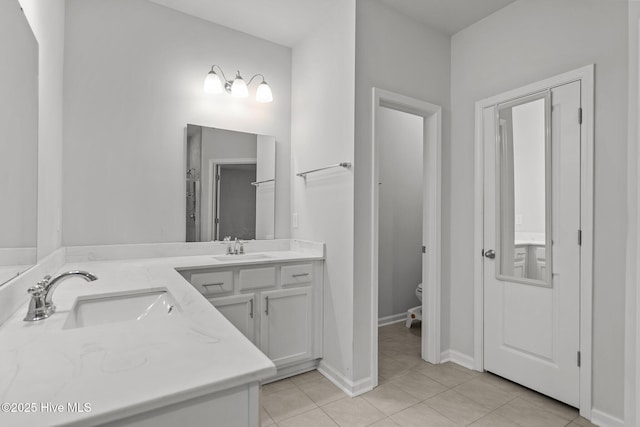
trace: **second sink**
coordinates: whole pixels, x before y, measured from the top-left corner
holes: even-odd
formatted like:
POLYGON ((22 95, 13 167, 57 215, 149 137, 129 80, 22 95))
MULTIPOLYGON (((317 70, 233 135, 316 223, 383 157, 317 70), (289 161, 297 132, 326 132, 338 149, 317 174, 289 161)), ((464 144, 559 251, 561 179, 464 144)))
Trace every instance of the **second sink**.
POLYGON ((164 318, 174 315, 180 310, 171 294, 165 289, 115 294, 99 295, 79 298, 74 305, 62 329, 78 328, 127 321, 137 321, 164 318))

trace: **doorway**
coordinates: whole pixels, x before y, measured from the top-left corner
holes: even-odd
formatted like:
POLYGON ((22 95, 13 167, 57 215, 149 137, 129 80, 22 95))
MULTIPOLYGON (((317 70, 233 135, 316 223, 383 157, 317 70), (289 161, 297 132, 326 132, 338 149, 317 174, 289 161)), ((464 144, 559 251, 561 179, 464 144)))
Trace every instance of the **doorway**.
MULTIPOLYGON (((422 212, 417 220, 421 228, 417 245, 407 245, 407 251, 414 250, 418 252, 418 279, 423 283, 422 302, 421 358, 432 363, 440 363, 440 251, 441 143, 441 107, 419 100, 373 87, 373 119, 372 140, 373 150, 372 187, 373 191, 372 204, 372 250, 371 254, 372 276, 372 317, 371 321, 372 341, 371 369, 373 387, 378 385, 378 336, 379 312, 379 286, 381 279, 378 264, 382 250, 383 254, 388 248, 381 249, 380 242, 388 243, 381 234, 390 230, 388 218, 381 218, 381 203, 393 204, 393 199, 385 196, 382 180, 383 174, 389 182, 390 171, 383 171, 392 164, 381 167, 384 154, 381 125, 390 116, 398 118, 398 113, 405 114, 404 119, 409 120, 414 119, 420 121, 421 153, 417 168, 422 170, 413 179, 419 199, 416 206, 422 212)), ((408 283, 402 283, 407 287, 417 288, 414 278, 410 278, 408 283)), ((402 165, 395 172, 402 175, 402 165)), ((421 302, 416 300, 417 305, 421 302)))
POLYGON ((479 256, 476 261, 476 287, 475 291, 476 329, 475 368, 492 372, 580 409, 581 415, 590 419, 591 357, 591 295, 593 168, 593 65, 478 102, 476 106, 476 246, 479 256))

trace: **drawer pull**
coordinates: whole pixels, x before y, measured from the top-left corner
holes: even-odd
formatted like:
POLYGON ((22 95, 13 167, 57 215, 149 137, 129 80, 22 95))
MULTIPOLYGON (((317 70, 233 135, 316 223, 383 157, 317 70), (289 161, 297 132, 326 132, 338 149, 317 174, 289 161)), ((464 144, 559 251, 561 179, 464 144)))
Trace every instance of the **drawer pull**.
POLYGON ((223 282, 217 282, 219 283, 208 284, 204 284, 201 286, 205 287, 214 286, 218 286, 223 287, 225 283, 223 282))
POLYGON ((254 316, 254 312, 253 314, 254 308, 254 303, 253 299, 254 298, 250 299, 250 318, 253 318, 254 316))
POLYGON ((269 298, 267 295, 265 298, 265 313, 268 317, 269 313, 269 298))
POLYGON ((291 276, 295 278, 300 277, 309 276, 309 273, 301 273, 299 274, 294 274, 291 276))

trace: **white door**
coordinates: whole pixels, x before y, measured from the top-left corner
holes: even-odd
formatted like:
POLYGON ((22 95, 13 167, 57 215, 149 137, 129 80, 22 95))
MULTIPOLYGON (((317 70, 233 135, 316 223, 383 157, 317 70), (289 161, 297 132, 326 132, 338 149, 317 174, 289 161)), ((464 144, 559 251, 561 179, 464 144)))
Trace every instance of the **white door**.
POLYGON ((255 345, 255 306, 254 293, 224 297, 214 298, 208 299, 227 320, 228 320, 255 345))
POLYGON ((483 111, 485 180, 484 189, 484 369, 574 406, 579 405, 579 313, 580 251, 579 240, 580 218, 580 82, 576 81, 514 101, 487 108, 483 111), (528 247, 527 262, 538 263, 523 270, 518 264, 517 247, 528 247))
POLYGON ((261 297, 261 307, 260 348, 277 366, 312 358, 313 332, 312 316, 313 312, 312 301, 312 286, 304 286, 295 288, 262 292, 261 297))

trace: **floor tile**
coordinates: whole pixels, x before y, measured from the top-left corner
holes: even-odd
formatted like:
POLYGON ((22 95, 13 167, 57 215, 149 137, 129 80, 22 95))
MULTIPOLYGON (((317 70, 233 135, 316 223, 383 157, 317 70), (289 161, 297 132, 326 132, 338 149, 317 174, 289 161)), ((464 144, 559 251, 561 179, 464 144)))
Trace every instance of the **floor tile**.
POLYGON ((447 387, 416 371, 409 371, 409 372, 392 378, 389 381, 404 391, 415 397, 421 401, 427 399, 447 390, 447 387))
POLYGON ((298 375, 294 376, 290 378, 291 382, 297 385, 309 383, 314 382, 319 382, 330 381, 321 374, 321 373, 316 370, 314 370, 298 375))
POLYGON ((531 390, 526 389, 520 395, 521 398, 532 403, 537 406, 538 406, 567 420, 573 420, 579 416, 579 411, 575 408, 531 390))
POLYGON ((516 396, 487 383, 479 378, 475 378, 454 388, 455 391, 476 402, 489 409, 495 409, 514 399, 516 396))
POLYGON ((349 397, 336 401, 322 407, 322 410, 328 414, 340 427, 362 427, 367 426, 385 418, 384 414, 374 407, 364 399, 359 397, 353 398, 349 397))
POLYGON ((274 423, 273 419, 270 416, 266 411, 262 405, 261 404, 259 413, 260 421, 260 425, 261 427, 265 427, 273 425, 274 423))
POLYGON ((485 382, 505 392, 518 395, 528 391, 528 389, 520 385, 496 375, 488 372, 479 373, 476 377, 479 381, 485 382))
POLYGON ((523 427, 563 427, 569 424, 567 420, 545 410, 521 398, 516 398, 507 404, 497 409, 495 413, 518 424, 523 427))
POLYGON ((278 427, 337 427, 338 425, 324 412, 319 407, 310 411, 278 422, 278 427))
POLYGON ((469 425, 472 427, 521 427, 513 421, 503 417, 499 415, 494 412, 492 412, 469 425))
POLYGON ((450 364, 433 365, 425 362, 417 367, 415 370, 448 387, 453 387, 471 380, 475 377, 472 374, 465 372, 461 369, 455 367, 450 364))
POLYGON ((261 388, 261 392, 263 395, 266 394, 283 391, 288 389, 295 388, 295 385, 291 379, 285 379, 263 385, 261 388))
POLYGON ((452 389, 443 393, 437 395, 423 402, 455 423, 465 425, 471 423, 488 414, 491 410, 458 393, 452 389))
POLYGON ((266 393, 262 395, 262 405, 267 412, 276 423, 284 419, 307 412, 318 407, 310 398, 295 386, 282 391, 266 393))
POLYGON ((389 417, 401 427, 456 427, 455 423, 425 404, 420 403, 395 414, 389 417))
POLYGON ((577 425, 583 427, 598 427, 594 424, 593 424, 588 420, 582 417, 578 416, 578 417, 574 419, 571 425, 577 425))
POLYGON ((337 400, 347 397, 345 393, 328 380, 324 379, 324 380, 309 381, 299 384, 299 388, 311 399, 319 406, 322 406, 337 400))
POLYGON ((398 423, 397 425, 393 420, 389 418, 385 418, 375 423, 370 425, 369 427, 398 427, 398 423))
POLYGON ((377 388, 361 396, 365 399, 373 406, 388 416, 414 405, 420 401, 417 398, 399 388, 393 383, 378 386, 377 388))
POLYGON ((394 360, 389 361, 384 361, 384 363, 379 363, 379 375, 384 377, 390 379, 394 377, 405 373, 409 371, 410 367, 408 367, 404 364, 400 362, 394 360))

